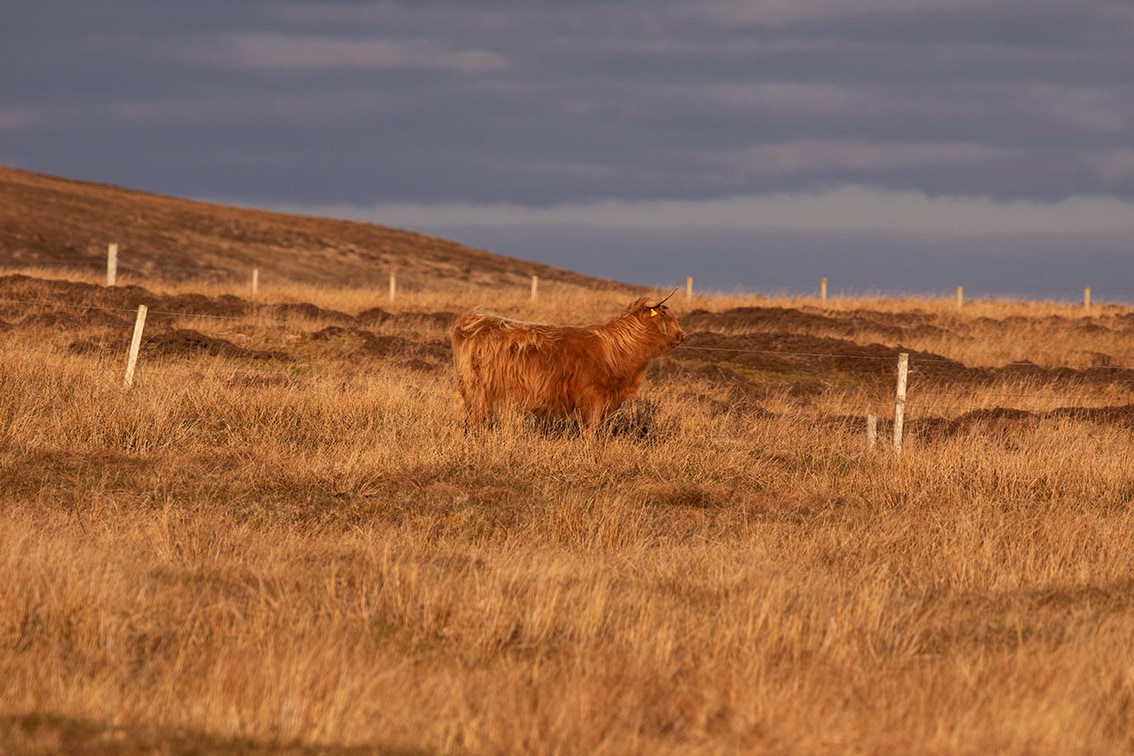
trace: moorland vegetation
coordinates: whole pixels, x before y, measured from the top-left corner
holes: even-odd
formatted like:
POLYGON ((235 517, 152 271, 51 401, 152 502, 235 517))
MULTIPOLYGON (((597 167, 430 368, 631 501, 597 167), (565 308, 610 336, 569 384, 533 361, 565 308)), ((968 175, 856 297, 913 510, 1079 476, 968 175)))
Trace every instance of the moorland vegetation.
POLYGON ((543 281, 535 302, 524 288, 461 286, 401 293, 393 303, 376 288, 267 285, 254 300, 241 285, 130 277, 109 290, 93 275, 24 268, 0 271, 0 737, 0 752, 242 752, 698 753, 771 752, 1102 753, 1134 750, 1134 338, 1134 309, 1028 302, 861 298, 829 300, 722 295, 670 300, 689 338, 649 370, 641 394, 596 437, 507 417, 491 429, 466 429, 454 409, 448 330, 456 315, 478 306, 524 319, 576 324, 610 319, 636 292, 543 281), (903 451, 865 443, 864 416, 892 413, 896 356, 912 354, 903 451), (126 347, 138 303, 150 306, 137 379, 123 389, 126 347))

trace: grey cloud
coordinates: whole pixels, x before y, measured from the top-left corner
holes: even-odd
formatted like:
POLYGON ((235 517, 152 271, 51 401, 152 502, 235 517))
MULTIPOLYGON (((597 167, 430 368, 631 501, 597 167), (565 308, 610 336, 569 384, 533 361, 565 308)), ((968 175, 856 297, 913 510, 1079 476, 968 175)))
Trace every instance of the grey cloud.
POLYGON ((689 275, 698 291, 817 294, 820 277, 828 277, 831 294, 862 295, 881 292, 908 294, 951 295, 960 284, 969 298, 996 297, 1074 301, 1082 296, 1083 285, 1092 285, 1094 301, 1134 301, 1134 284, 1130 282, 1128 237, 1121 235, 965 235, 959 242, 954 236, 896 231, 806 231, 780 228, 732 229, 650 230, 565 226, 469 227, 454 225, 440 230, 444 235, 515 257, 553 264, 568 258, 588 273, 659 288, 683 285, 689 275))
POLYGON ((466 75, 490 73, 506 70, 508 65, 504 56, 480 49, 451 49, 435 40, 370 37, 346 39, 305 35, 256 32, 224 35, 203 39, 187 47, 186 58, 195 62, 220 67, 232 67, 279 74, 310 72, 323 73, 338 70, 411 70, 446 71, 466 75))
POLYGON ((0 35, 1 93, 5 152, 30 167, 181 194, 242 197, 249 202, 514 202, 542 205, 607 198, 662 199, 798 191, 849 183, 943 194, 1054 199, 1087 192, 1134 196, 1129 137, 1134 131, 1134 18, 1128 3, 1092 0, 1070 4, 1045 0, 857 0, 577 3, 553 6, 522 2, 194 3, 191 12, 176 5, 92 0, 76 11, 78 20, 46 21, 50 8, 19 1, 0 35))

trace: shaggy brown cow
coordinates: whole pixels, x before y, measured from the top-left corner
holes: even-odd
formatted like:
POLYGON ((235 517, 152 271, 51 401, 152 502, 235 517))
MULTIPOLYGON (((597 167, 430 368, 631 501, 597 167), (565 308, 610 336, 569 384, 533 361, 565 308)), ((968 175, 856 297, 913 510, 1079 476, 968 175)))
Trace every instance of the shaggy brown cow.
POLYGON ((452 340, 457 387, 456 404, 464 407, 469 423, 482 423, 491 418, 497 406, 508 406, 545 416, 566 416, 591 429, 604 420, 636 392, 648 362, 677 346, 686 336, 664 303, 668 297, 650 305, 644 296, 631 304, 623 315, 607 323, 584 326, 559 326, 520 322, 489 314, 469 313, 460 318, 453 329, 452 340))

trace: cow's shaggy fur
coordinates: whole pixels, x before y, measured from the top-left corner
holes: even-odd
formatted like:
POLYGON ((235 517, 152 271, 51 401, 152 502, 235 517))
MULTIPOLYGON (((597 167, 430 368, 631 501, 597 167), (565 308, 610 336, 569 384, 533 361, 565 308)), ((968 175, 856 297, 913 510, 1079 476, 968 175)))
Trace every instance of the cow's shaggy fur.
POLYGON ((455 400, 471 424, 485 423, 500 407, 510 407, 548 417, 565 416, 593 429, 636 393, 648 362, 674 348, 686 337, 664 300, 651 304, 643 297, 631 304, 623 315, 607 323, 584 326, 560 326, 521 322, 489 314, 472 312, 460 318, 451 332, 457 387, 455 400))

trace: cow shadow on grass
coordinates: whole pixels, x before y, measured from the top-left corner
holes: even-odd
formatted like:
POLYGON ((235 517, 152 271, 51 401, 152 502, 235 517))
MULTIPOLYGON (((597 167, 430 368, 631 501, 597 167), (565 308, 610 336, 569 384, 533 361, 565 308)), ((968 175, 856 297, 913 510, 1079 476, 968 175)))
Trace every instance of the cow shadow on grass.
MULTIPOLYGON (((670 436, 673 430, 660 416, 658 403, 648 400, 635 399, 625 403, 612 415, 593 429, 586 428, 576 417, 560 415, 530 414, 519 418, 518 426, 523 432, 547 438, 619 438, 637 441, 648 441, 670 436)), ((494 421, 490 427, 498 427, 501 421, 494 421)))

